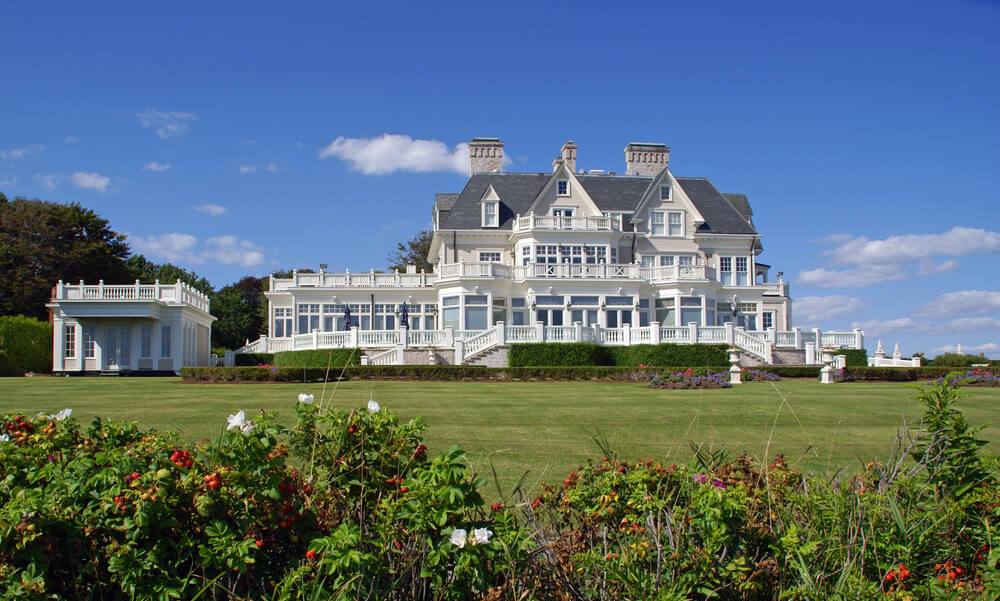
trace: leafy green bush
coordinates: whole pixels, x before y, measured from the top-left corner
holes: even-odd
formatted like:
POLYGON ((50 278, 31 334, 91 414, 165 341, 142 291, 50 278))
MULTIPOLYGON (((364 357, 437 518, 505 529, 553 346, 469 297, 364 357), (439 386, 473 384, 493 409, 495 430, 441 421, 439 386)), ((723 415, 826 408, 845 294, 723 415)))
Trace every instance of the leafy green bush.
POLYGON ((23 316, 0 316, 0 376, 20 376, 28 372, 50 372, 52 367, 52 327, 50 323, 23 316))
POLYGON ((809 378, 818 379, 819 375, 820 366, 816 365, 757 365, 753 369, 775 374, 783 378, 809 378))
POLYGON ((938 367, 968 367, 975 364, 991 364, 991 360, 982 354, 977 355, 954 353, 943 353, 926 362, 927 365, 938 367))
POLYGON ((350 365, 360 365, 360 356, 361 352, 357 349, 322 349, 320 350, 304 350, 279 352, 274 354, 273 365, 280 368, 306 368, 337 369, 350 365))
POLYGON ((688 345, 668 344, 623 346, 619 347, 598 345, 590 343, 527 343, 510 345, 508 352, 508 363, 509 367, 599 366, 637 367, 641 366, 678 367, 698 366, 717 367, 729 365, 725 345, 688 345))
POLYGON ((902 382, 917 381, 923 379, 933 379, 945 377, 954 370, 950 368, 934 366, 930 367, 911 368, 903 367, 849 367, 844 370, 844 375, 847 380, 866 381, 891 381, 902 382))
POLYGON ((275 355, 272 353, 242 353, 240 354, 236 354, 234 360, 236 366, 248 366, 273 365, 275 360, 275 355))
POLYGON ((846 366, 851 367, 867 367, 868 355, 867 351, 864 349, 842 349, 837 352, 837 354, 845 356, 846 362, 846 366))

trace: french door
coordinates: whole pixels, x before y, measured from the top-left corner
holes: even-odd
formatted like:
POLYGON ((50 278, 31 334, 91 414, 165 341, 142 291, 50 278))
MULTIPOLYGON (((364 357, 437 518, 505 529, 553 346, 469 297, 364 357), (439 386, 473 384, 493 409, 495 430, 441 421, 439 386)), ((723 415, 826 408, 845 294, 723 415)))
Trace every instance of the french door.
POLYGON ((610 328, 617 328, 622 327, 625 325, 632 325, 632 309, 606 309, 607 327, 610 328))
POLYGON ((105 348, 103 350, 106 368, 115 369, 129 368, 130 364, 130 328, 126 327, 113 327, 106 330, 105 348))
POLYGON ((536 310, 536 321, 543 323, 544 325, 561 326, 563 325, 563 309, 559 308, 546 309, 540 308, 536 310))

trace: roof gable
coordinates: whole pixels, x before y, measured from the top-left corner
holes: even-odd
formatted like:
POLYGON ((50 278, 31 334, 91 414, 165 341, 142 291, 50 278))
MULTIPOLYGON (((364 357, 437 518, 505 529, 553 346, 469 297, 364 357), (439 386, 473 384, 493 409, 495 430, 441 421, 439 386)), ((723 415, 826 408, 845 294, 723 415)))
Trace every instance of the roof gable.
POLYGON ((576 201, 584 208, 589 209, 590 216, 598 216, 602 215, 602 210, 594 201, 572 171, 565 164, 560 162, 545 185, 539 192, 529 208, 528 213, 547 214, 547 206, 559 205, 561 201, 569 202, 576 201), (569 196, 559 197, 555 191, 557 182, 566 179, 569 183, 569 196))

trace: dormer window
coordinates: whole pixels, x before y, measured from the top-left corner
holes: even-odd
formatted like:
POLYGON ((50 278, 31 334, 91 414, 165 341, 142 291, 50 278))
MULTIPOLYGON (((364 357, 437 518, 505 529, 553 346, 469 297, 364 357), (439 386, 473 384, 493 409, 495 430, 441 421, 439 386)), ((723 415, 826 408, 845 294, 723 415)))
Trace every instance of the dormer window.
POLYGON ((671 185, 660 185, 660 201, 671 201, 671 185))
POLYGON ((498 217, 499 209, 499 203, 494 201, 483 202, 482 207, 482 227, 498 227, 499 225, 498 217))
POLYGON ((557 182, 557 196, 569 196, 569 179, 558 179, 557 182))

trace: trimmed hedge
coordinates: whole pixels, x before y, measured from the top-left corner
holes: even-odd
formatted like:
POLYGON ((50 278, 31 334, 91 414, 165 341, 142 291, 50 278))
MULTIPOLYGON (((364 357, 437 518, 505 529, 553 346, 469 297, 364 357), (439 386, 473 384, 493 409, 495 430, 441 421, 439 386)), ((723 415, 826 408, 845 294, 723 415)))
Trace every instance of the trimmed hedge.
POLYGON ((867 367, 868 355, 866 349, 841 349, 835 353, 846 357, 846 367, 867 367))
POLYGON ((249 353, 245 354, 235 354, 235 366, 258 366, 263 364, 274 365, 275 357, 274 353, 249 353))
POLYGON ((1 316, 0 321, 0 376, 21 376, 28 372, 50 372, 52 367, 52 327, 50 323, 23 316, 1 316))
POLYGON ((636 367, 644 365, 662 367, 713 366, 728 366, 727 347, 723 345, 688 345, 668 344, 624 346, 620 347, 604 346, 588 343, 529 343, 511 345, 508 351, 508 365, 513 368, 524 367, 550 367, 561 366, 574 367, 597 366, 636 367))
POLYGON ((321 350, 305 350, 278 352, 273 355, 273 365, 278 368, 339 369, 349 365, 360 365, 361 350, 355 349, 323 349, 321 350))
POLYGON ((752 367, 752 369, 775 374, 783 378, 809 378, 818 379, 821 366, 815 365, 760 365, 752 367))

